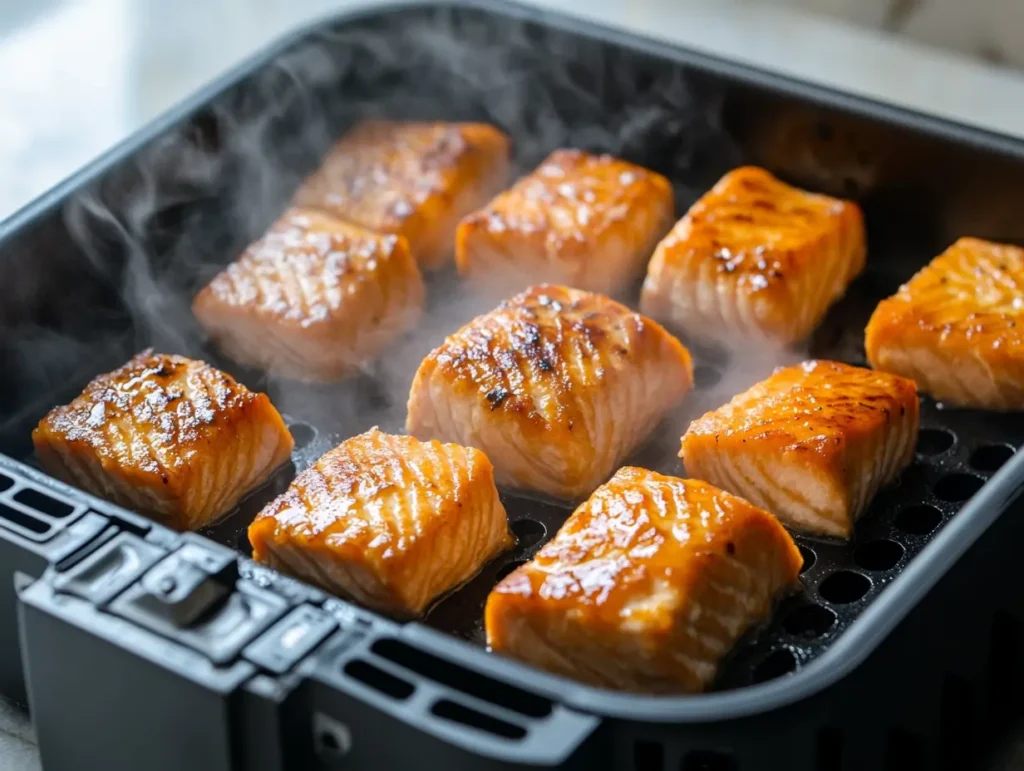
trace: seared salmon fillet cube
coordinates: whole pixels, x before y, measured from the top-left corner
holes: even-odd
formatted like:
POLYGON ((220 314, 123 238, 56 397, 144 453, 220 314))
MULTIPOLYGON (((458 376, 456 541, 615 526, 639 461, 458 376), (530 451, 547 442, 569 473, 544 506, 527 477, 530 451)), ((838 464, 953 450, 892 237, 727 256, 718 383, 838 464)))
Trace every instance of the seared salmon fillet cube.
POLYGON ((265 394, 253 393, 226 374, 200 361, 146 350, 115 371, 96 377, 71 404, 57 407, 41 420, 32 436, 37 457, 47 473, 96 495, 149 516, 179 530, 188 530, 208 526, 229 512, 243 496, 266 481, 274 470, 288 462, 294 442, 281 417, 265 394))
POLYGON ((456 259, 459 272, 481 285, 519 290, 535 283, 549 282, 609 294, 621 292, 639 279, 656 244, 674 223, 674 196, 670 182, 659 174, 611 156, 564 149, 553 152, 535 171, 524 177, 482 209, 462 220, 456 234, 456 259))
POLYGON ((553 285, 534 286, 470 322, 425 358, 414 377, 408 405, 407 432, 422 439, 434 438, 481 448, 494 463, 499 484, 545 493, 562 499, 582 499, 606 479, 692 386, 692 364, 688 351, 659 325, 604 296, 553 285))
POLYGON ((418 267, 403 237, 372 232, 311 209, 291 209, 261 238, 219 274, 193 300, 193 314, 220 348, 234 360, 294 379, 309 381, 335 381, 349 374, 377 356, 420 317, 424 302, 424 288, 418 267))
POLYGON ((324 160, 320 168, 302 184, 293 201, 296 205, 318 207, 349 222, 382 233, 405 236, 420 267, 429 270, 442 267, 451 261, 456 226, 461 218, 484 204, 509 181, 510 145, 507 135, 491 125, 476 123, 362 121, 341 137, 324 160))
POLYGON ((326 453, 311 467, 300 473, 285 493, 265 507, 248 529, 254 559, 375 609, 404 616, 421 615, 439 596, 471 579, 486 562, 512 545, 505 513, 494 484, 493 468, 485 455, 475 449, 387 434, 374 429, 348 440, 326 453))
POLYGON ((1017 410, 1024 409, 1024 248, 963 237, 925 267, 892 297, 880 303, 867 326, 864 343, 872 367, 914 379, 920 389, 940 401, 957 406, 1017 410))
POLYGON ((688 211, 654 252, 642 290, 641 310, 692 338, 735 346, 747 341, 787 345, 806 339, 865 264, 866 247, 863 217, 857 204, 792 188, 760 168, 744 167, 728 173, 688 211))
POLYGON ((647 693, 700 692, 714 680, 721 660, 744 633, 770 615, 777 598, 796 587, 803 559, 791 537, 771 514, 701 481, 678 479, 639 468, 624 467, 577 508, 554 538, 530 561, 502 580, 489 595, 485 611, 486 640, 493 651, 522 659, 544 669, 597 686, 647 693))
POLYGON ((779 370, 723 406, 694 421, 682 439, 681 455, 688 476, 705 480, 768 510, 792 528, 812 533, 849 538, 855 522, 880 488, 896 479, 913 458, 919 422, 919 401, 913 380, 835 362, 814 360, 779 370))

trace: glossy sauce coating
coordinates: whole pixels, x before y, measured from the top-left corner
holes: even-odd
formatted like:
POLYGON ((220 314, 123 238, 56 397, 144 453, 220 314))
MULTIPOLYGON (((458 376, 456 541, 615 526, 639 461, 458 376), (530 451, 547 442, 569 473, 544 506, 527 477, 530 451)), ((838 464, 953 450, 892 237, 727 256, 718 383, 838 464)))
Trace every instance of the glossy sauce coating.
POLYGON ((49 473, 109 500, 150 514, 179 529, 194 529, 210 523, 229 511, 243 495, 265 481, 272 471, 287 461, 294 443, 285 425, 266 395, 253 393, 226 374, 202 362, 145 350, 116 371, 95 378, 75 400, 48 413, 32 434, 38 459, 49 473))
POLYGON ((424 360, 416 374, 409 398, 407 431, 420 438, 436 438, 482 448, 494 462, 499 483, 534 490, 569 499, 583 497, 604 481, 692 386, 692 365, 688 351, 658 324, 603 296, 552 285, 540 285, 529 289, 474 320, 447 339, 424 360))
POLYGON ((233 359, 296 379, 320 381, 338 380, 378 355, 421 316, 425 293, 419 270, 403 236, 377 234, 341 221, 314 209, 289 209, 266 234, 212 280, 195 298, 193 312, 210 335, 233 359))
POLYGON ((507 136, 491 125, 472 123, 362 121, 339 139, 319 168, 301 187, 294 198, 295 205, 321 208, 342 219, 377 232, 403 235, 409 242, 413 254, 423 269, 440 268, 451 259, 455 228, 462 217, 481 206, 506 184, 509 171, 510 142, 507 136))
POLYGON ((644 312, 682 330, 694 337, 732 345, 748 339, 786 344, 805 339, 865 264, 866 251, 863 219, 857 204, 792 188, 758 167, 743 167, 727 174, 691 208, 658 246, 648 268, 640 305, 644 312))
POLYGON ((298 476, 286 492, 264 508, 248 529, 255 559, 374 608, 400 615, 421 615, 440 594, 459 586, 477 573, 484 563, 513 544, 494 482, 493 469, 485 454, 475 449, 387 434, 374 429, 341 443, 298 476))
POLYGON ((655 245, 670 228, 674 218, 674 198, 670 182, 662 175, 608 155, 596 155, 578 150, 561 149, 552 153, 539 167, 459 224, 456 240, 456 257, 459 273, 472 279, 479 286, 492 286, 506 293, 540 282, 558 283, 595 292, 614 293, 623 291, 639 277, 655 245))
POLYGON ((492 649, 596 685, 663 693, 701 690, 711 682, 722 657, 748 628, 766 616, 780 593, 795 585, 802 560, 791 538, 772 515, 703 482, 675 478, 628 466, 620 470, 576 510, 554 538, 529 562, 501 581, 490 594, 486 609, 487 640, 492 649))
POLYGON ((913 380, 831 361, 809 361, 780 371, 692 423, 682 440, 682 456, 687 473, 742 496, 768 510, 793 527, 829 535, 850 536, 854 522, 880 487, 893 480, 912 461, 919 418, 919 401, 913 380))
POLYGON ((971 238, 962 238, 924 268, 893 296, 879 304, 866 329, 865 345, 871 366, 913 378, 921 389, 941 401, 963 406, 999 409, 1024 409, 1024 249, 971 238))

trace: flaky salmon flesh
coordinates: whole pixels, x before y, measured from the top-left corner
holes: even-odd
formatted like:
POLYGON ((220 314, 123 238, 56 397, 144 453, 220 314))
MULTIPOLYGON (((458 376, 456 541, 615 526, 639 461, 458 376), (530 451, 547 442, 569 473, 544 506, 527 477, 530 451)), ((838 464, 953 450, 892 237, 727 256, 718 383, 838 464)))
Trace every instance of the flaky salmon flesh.
POLYGON ((507 184, 510 164, 510 141, 504 133, 491 125, 476 123, 374 121, 362 121, 341 137, 321 164, 320 168, 301 186, 294 199, 295 205, 321 208, 341 219, 377 232, 404 236, 422 269, 431 270, 446 266, 452 259, 455 230, 460 219, 480 207, 507 184))
POLYGON ((605 296, 553 285, 538 285, 523 292, 460 329, 424 359, 414 378, 408 403, 407 432, 420 438, 454 442, 482 449, 495 465, 498 483, 573 501, 585 497, 612 474, 625 457, 643 441, 663 416, 679 402, 692 386, 692 359, 684 346, 657 324, 605 296))
POLYGON ((811 533, 849 538, 855 522, 881 487, 895 480, 913 459, 919 422, 919 400, 913 380, 835 362, 814 360, 780 370, 720 408, 694 421, 682 439, 681 455, 688 476, 705 480, 768 510, 792 528, 811 533))
POLYGON ((863 270, 866 257, 865 229, 861 212, 856 204, 788 186, 760 168, 744 167, 728 173, 688 211, 656 249, 642 289, 641 310, 691 338, 735 347, 766 342, 785 346, 807 338, 853 279, 863 270))
POLYGON ((680 479, 628 466, 620 470, 573 513, 554 538, 534 558, 501 581, 488 596, 485 613, 487 641, 492 650, 595 686, 650 693, 700 692, 711 683, 724 656, 745 632, 769 616, 778 597, 797 586, 802 557, 791 537, 771 514, 701 481, 680 479))
POLYGON ((285 213, 270 230, 208 284, 193 300, 193 314, 218 346, 234 360, 292 379, 323 382, 341 379, 373 360, 420 317, 424 302, 424 289, 419 270, 404 237, 377 233, 340 221, 317 210, 293 208, 285 213))
POLYGON ((596 155, 577 150, 564 149, 553 152, 539 167, 459 224, 456 237, 456 261, 460 274, 471 279, 477 287, 506 295, 537 283, 554 283, 609 294, 620 294, 640 278, 655 246, 674 223, 674 197, 670 181, 659 174, 608 155, 596 155))
POLYGON ((493 468, 485 454, 475 449, 387 434, 375 429, 341 443, 297 476, 291 486, 256 517, 248 532, 255 560, 378 610, 402 616, 421 615, 441 595, 472 578, 484 564, 513 543, 494 481, 493 468))
POLYGON ((872 367, 914 379, 920 389, 942 402, 956 406, 1009 410, 1024 410, 1024 248, 963 237, 924 268, 893 296, 879 304, 866 329, 865 346, 872 367))
POLYGON ((294 442, 281 417, 265 394, 253 393, 226 374, 202 362, 145 350, 119 369, 95 378, 72 403, 54 409, 40 421, 32 436, 37 458, 48 473, 95 495, 147 515, 181 531, 209 525, 228 513, 246 494, 266 481, 274 470, 288 462, 294 442))

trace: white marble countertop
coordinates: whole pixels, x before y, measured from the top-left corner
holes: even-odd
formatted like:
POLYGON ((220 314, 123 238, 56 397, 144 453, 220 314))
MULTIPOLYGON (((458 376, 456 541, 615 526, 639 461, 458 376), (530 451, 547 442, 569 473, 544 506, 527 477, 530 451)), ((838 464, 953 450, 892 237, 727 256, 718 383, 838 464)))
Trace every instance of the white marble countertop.
MULTIPOLYGON (((8 215, 232 65, 291 28, 337 10, 374 4, 367 0, 38 0, 0 5, 0 105, 4 105, 0 133, 0 218, 8 215)), ((1024 75, 772 3, 721 0, 535 0, 532 3, 816 82, 1008 134, 1024 136, 1024 75)), ((23 771, 40 768, 30 727, 22 714, 0 702, 0 770, 23 771)))

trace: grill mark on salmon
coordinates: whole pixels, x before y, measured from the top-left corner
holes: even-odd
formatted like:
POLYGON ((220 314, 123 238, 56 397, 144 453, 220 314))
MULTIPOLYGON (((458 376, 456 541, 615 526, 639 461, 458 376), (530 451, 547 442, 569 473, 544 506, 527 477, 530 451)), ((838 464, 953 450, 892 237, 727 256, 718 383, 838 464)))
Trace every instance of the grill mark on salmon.
POLYGON ((421 268, 431 271, 445 266, 452 258, 455 230, 461 218, 482 206, 508 182, 510 142, 506 135, 491 125, 476 123, 413 122, 368 120, 359 123, 340 138, 314 174, 300 188, 293 199, 294 205, 320 208, 346 221, 380 233, 404 236, 421 268))
POLYGON ((797 585, 802 559, 794 542, 774 516, 702 481, 680 479, 637 468, 622 468, 573 513, 558 533, 534 558, 501 581, 490 594, 484 614, 490 649, 596 686, 651 693, 697 692, 707 687, 715 677, 722 658, 748 629, 765 619, 780 596, 797 585))
POLYGON ((607 294, 621 293, 641 276, 647 259, 660 239, 666 234, 674 221, 674 197, 670 181, 659 174, 608 155, 595 155, 578 150, 556 149, 539 167, 492 200, 487 206, 463 219, 456 233, 456 261, 460 274, 470 279, 478 289, 499 291, 505 296, 535 283, 554 283, 607 294))
POLYGON ((404 237, 380 235, 346 223, 312 209, 291 209, 259 240, 216 277, 194 298, 193 314, 219 347, 236 361, 294 379, 308 381, 335 381, 352 373, 377 356, 415 323, 422 313, 425 286, 404 237))
POLYGON ((778 370, 774 375, 693 422, 681 441, 681 455, 688 475, 700 478, 764 507, 793 528, 819 534, 849 538, 855 522, 881 487, 895 480, 912 460, 919 423, 919 402, 914 382, 901 377, 830 361, 812 361, 778 370))
POLYGON ((447 339, 422 362, 413 381, 408 405, 407 432, 422 439, 435 438, 481 448, 494 463, 499 484, 537 491, 565 499, 581 499, 605 480, 692 386, 692 366, 688 351, 659 325, 606 297, 554 285, 540 285, 529 289, 474 320, 447 339))
POLYGON ((139 511, 182 531, 208 526, 229 512, 241 498, 267 480, 274 470, 287 462, 294 444, 284 422, 265 394, 254 394, 226 374, 202 362, 145 350, 119 369, 95 378, 75 400, 48 413, 32 433, 37 458, 48 473, 122 506, 139 511))
POLYGON ((1024 249, 963 237, 901 287, 895 295, 879 303, 865 331, 865 346, 870 364, 878 369, 912 378, 922 390, 942 402, 957 406, 1007 410, 1024 410, 1024 249))
POLYGON ((470 580, 486 562, 513 544, 494 482, 493 467, 485 455, 476 449, 391 435, 374 429, 343 442, 297 476, 287 491, 265 507, 248 529, 254 559, 375 609, 401 616, 419 616, 440 596, 470 580))
POLYGON ((791 188, 760 168, 746 167, 729 172, 688 211, 656 249, 649 265, 641 296, 641 311, 696 339, 734 346, 740 339, 788 345, 806 339, 863 268, 867 257, 863 216, 855 203, 791 188))

